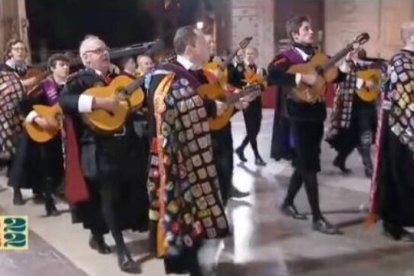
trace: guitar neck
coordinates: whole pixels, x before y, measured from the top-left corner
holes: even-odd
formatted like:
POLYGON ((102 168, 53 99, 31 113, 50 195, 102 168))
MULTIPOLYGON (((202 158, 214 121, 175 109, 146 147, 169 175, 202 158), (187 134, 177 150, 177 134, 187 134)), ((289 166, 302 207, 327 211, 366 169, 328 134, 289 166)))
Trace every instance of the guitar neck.
POLYGON ((239 100, 247 95, 255 93, 260 93, 261 91, 261 89, 260 85, 252 85, 248 87, 243 89, 240 93, 236 93, 229 96, 226 100, 226 104, 228 105, 232 105, 238 102, 239 100))
POLYGON ((124 90, 126 93, 126 95, 130 96, 133 92, 140 88, 144 83, 145 79, 145 76, 141 76, 138 80, 136 80, 125 88, 124 90))
POLYGON ((227 99, 226 102, 227 105, 232 105, 238 102, 241 98, 245 96, 245 93, 241 92, 239 93, 230 95, 227 99))
POLYGON ((348 45, 332 57, 329 60, 322 68, 323 73, 324 72, 335 65, 336 63, 344 57, 351 51, 352 51, 352 45, 348 45))

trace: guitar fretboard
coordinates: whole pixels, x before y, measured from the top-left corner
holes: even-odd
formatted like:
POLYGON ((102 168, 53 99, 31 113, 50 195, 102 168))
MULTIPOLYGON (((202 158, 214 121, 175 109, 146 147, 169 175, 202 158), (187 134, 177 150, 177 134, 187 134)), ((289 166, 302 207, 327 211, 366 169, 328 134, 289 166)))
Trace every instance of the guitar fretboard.
POLYGON ((261 86, 259 85, 250 85, 246 87, 241 91, 241 92, 233 94, 228 97, 226 101, 226 104, 230 105, 234 104, 239 101, 239 100, 245 96, 256 93, 256 94, 260 94, 261 92, 261 86))

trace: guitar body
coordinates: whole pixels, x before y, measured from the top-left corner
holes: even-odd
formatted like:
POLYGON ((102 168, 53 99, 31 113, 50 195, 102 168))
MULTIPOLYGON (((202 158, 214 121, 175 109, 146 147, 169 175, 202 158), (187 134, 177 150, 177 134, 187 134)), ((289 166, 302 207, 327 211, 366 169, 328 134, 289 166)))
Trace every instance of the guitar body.
MULTIPOLYGON (((34 141, 38 143, 44 143, 49 141, 55 137, 59 132, 61 128, 61 123, 56 123, 57 127, 54 129, 46 131, 38 126, 35 122, 31 123, 24 123, 24 127, 30 138, 34 141)), ((35 105, 34 104, 33 109, 40 117, 57 120, 57 117, 62 114, 62 110, 58 104, 54 105, 55 106, 35 105)))
MULTIPOLYGON (((227 99, 225 92, 219 85, 211 84, 205 84, 200 86, 197 90, 198 94, 203 98, 206 98, 211 100, 224 101, 227 99)), ((210 130, 218 130, 223 128, 227 125, 231 118, 234 112, 234 106, 229 104, 229 107, 219 116, 215 118, 210 118, 209 120, 210 130)))
MULTIPOLYGON (((357 91, 357 94, 360 99, 366 102, 373 102, 377 100, 381 92, 379 87, 377 88, 363 88, 357 91)), ((379 83, 381 80, 381 71, 377 69, 366 69, 368 70, 364 70, 357 72, 357 77, 364 80, 364 81, 371 80, 371 81, 379 83)))
POLYGON ((244 81, 248 84, 261 84, 265 86, 266 86, 266 82, 264 78, 260 75, 250 70, 246 70, 246 71, 244 74, 244 81))
POLYGON ((228 78, 228 72, 227 67, 223 69, 221 64, 214 62, 210 62, 203 67, 203 70, 206 76, 210 83, 217 81, 222 85, 226 85, 228 78))
MULTIPOLYGON (((306 102, 312 103, 316 101, 325 95, 326 89, 326 84, 335 80, 338 76, 338 72, 336 67, 331 67, 324 71, 321 77, 314 86, 311 87, 303 84, 301 84, 296 88, 294 90, 295 97, 301 101, 306 102)), ((303 74, 313 74, 318 73, 319 69, 329 62, 329 57, 321 53, 317 53, 319 54, 315 54, 309 62, 302 64, 298 64, 294 65, 289 68, 288 73, 294 74, 298 73, 303 74)))
POLYGON ((96 132, 105 134, 108 133, 114 133, 122 129, 132 108, 140 106, 144 100, 144 93, 140 88, 132 93, 128 100, 122 100, 123 96, 122 93, 124 89, 135 81, 129 77, 125 76, 117 76, 108 86, 102 87, 94 87, 86 90, 83 94, 92 96, 98 98, 108 98, 117 97, 121 98, 121 103, 116 111, 112 114, 105 110, 98 109, 83 115, 84 121, 96 132))
MULTIPOLYGON (((224 62, 219 61, 215 62, 211 62, 207 64, 203 67, 203 72, 209 83, 200 86, 197 90, 198 94, 203 98, 220 101, 227 102, 229 96, 226 91, 225 88, 228 82, 228 72, 227 67, 237 53, 239 49, 243 49, 246 48, 252 39, 252 37, 246 37, 239 43, 239 47, 228 56, 224 62)), ((227 125, 231 118, 234 112, 234 106, 232 103, 221 115, 215 118, 210 118, 209 121, 210 129, 214 130, 218 130, 223 128, 227 125)))

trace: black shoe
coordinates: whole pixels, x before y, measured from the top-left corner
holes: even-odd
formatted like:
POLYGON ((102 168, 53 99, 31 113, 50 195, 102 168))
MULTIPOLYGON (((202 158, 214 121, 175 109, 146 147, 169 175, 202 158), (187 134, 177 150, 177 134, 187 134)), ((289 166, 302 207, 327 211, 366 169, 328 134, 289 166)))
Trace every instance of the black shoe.
POLYGON ((307 216, 303 214, 299 213, 295 206, 292 204, 283 204, 281 207, 281 212, 287 216, 291 217, 294 219, 302 220, 306 220, 307 218, 307 216))
POLYGON ((56 207, 54 202, 53 199, 50 199, 45 202, 46 216, 58 216, 60 214, 56 207))
POLYGON ((244 155, 244 152, 242 148, 237 148, 235 151, 235 152, 240 160, 242 162, 246 162, 248 161, 244 155))
POLYGON ((395 240, 400 240, 403 229, 402 227, 395 224, 389 223, 385 221, 383 221, 383 228, 384 234, 385 236, 393 238, 395 240))
POLYGON ((337 235, 342 233, 336 227, 332 225, 327 221, 323 218, 321 217, 313 222, 313 229, 322 233, 330 235, 337 235))
POLYGON ((137 273, 139 270, 139 266, 131 257, 127 252, 123 252, 118 254, 118 264, 121 271, 129 273, 137 273))
POLYGON ((101 254, 109 254, 112 252, 111 248, 107 245, 103 237, 104 236, 95 236, 91 235, 89 242, 89 244, 90 248, 96 250, 101 254))
POLYGON ((259 156, 257 157, 256 157, 255 161, 255 165, 258 166, 266 166, 266 162, 264 162, 262 158, 259 156))
POLYGON ((414 242, 414 233, 411 233, 407 231, 404 229, 403 233, 401 235, 400 240, 406 242, 414 242))
POLYGON ((333 163, 333 165, 339 168, 342 172, 342 173, 347 174, 351 173, 352 171, 350 169, 346 168, 345 164, 345 160, 338 155, 334 160, 333 163))
POLYGON ((390 223, 384 221, 383 223, 383 227, 384 235, 391 238, 395 240, 399 240, 409 242, 414 242, 414 234, 409 232, 402 227, 398 225, 390 223))
POLYGON ((20 205, 24 205, 25 203, 23 199, 22 194, 20 190, 21 189, 15 189, 14 192, 13 201, 13 205, 19 206, 20 205))
POLYGON ((234 187, 233 186, 230 193, 230 197, 237 198, 241 198, 249 196, 251 194, 248 192, 242 192, 236 188, 234 187))

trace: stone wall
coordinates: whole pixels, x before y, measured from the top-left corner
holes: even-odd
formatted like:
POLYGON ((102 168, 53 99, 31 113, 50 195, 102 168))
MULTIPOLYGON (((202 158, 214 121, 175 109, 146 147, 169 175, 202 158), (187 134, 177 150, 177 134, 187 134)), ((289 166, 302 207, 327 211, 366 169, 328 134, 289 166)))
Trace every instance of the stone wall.
POLYGON ((23 39, 28 44, 28 32, 27 34, 28 22, 26 16, 25 0, 0 0, 0 62, 2 62, 3 56, 4 47, 8 40, 14 37, 19 37, 23 39))
POLYGON ((368 32, 371 37, 370 41, 365 45, 369 56, 374 57, 390 58, 401 46, 400 37, 400 25, 404 22, 414 20, 414 0, 325 0, 325 49, 328 54, 333 54, 342 48, 360 32, 368 32))
POLYGON ((269 62, 274 56, 274 48, 275 44, 274 37, 274 0, 231 0, 231 39, 230 41, 231 49, 236 49, 240 41, 244 38, 249 36, 253 36, 253 39, 250 45, 257 48, 259 52, 258 64, 261 66, 266 67, 269 62))

